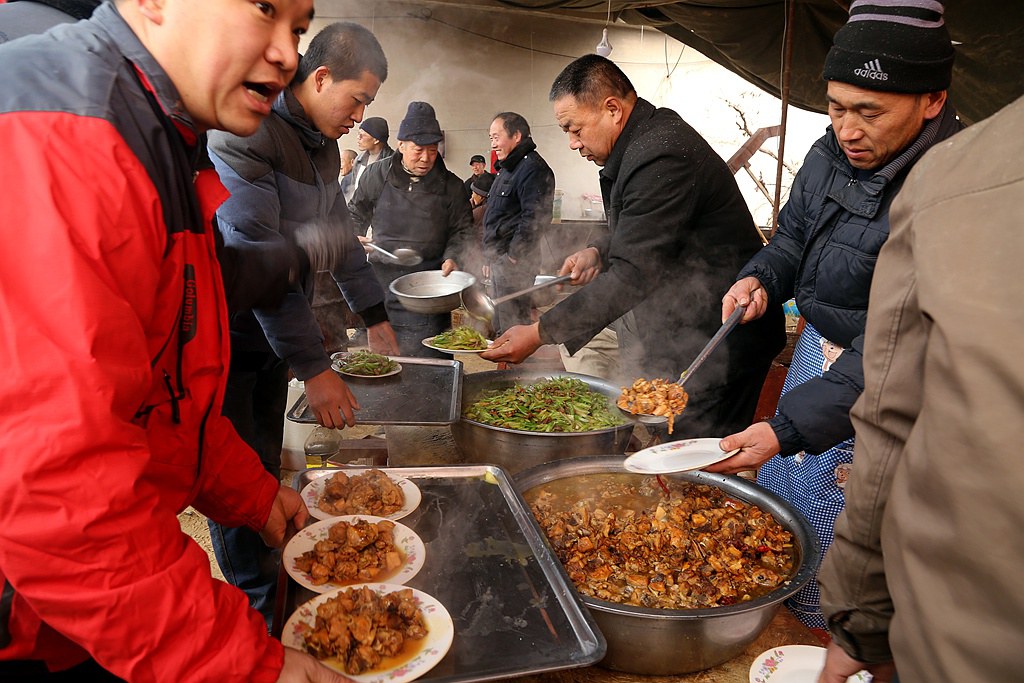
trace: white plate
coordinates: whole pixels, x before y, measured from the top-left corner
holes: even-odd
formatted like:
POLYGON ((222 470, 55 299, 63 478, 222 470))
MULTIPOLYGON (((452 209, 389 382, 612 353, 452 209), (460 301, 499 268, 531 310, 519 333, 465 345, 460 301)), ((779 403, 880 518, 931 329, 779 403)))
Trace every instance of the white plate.
MULTIPOLYGON (((428 631, 427 637, 415 643, 419 648, 414 656, 395 665, 358 675, 344 674, 360 683, 406 683, 422 676, 442 660, 452 644, 454 636, 454 627, 452 619, 445 607, 433 597, 416 589, 411 589, 425 620, 428 631)), ((286 646, 305 651, 304 629, 315 625, 316 609, 322 603, 338 594, 343 589, 338 589, 319 595, 300 606, 287 620, 281 635, 281 641, 286 646)), ((379 583, 366 583, 353 586, 357 587, 366 586, 380 594, 401 590, 403 586, 379 583)), ((333 660, 324 660, 323 664, 341 673, 345 673, 333 660)))
MULTIPOLYGON (((332 519, 339 515, 332 515, 318 507, 318 501, 323 494, 327 481, 336 471, 322 471, 301 490, 300 494, 310 513, 314 517, 321 520, 332 519)), ((402 490, 404 501, 402 507, 395 512, 382 517, 392 520, 397 520, 405 517, 415 510, 421 501, 421 493, 418 487, 411 481, 403 477, 395 476, 389 473, 384 473, 402 490)), ((365 471, 353 471, 346 469, 346 473, 350 476, 365 473, 365 471)))
POLYGON ((729 452, 722 451, 718 445, 721 439, 717 438, 702 438, 676 441, 661 444, 641 450, 626 458, 623 464, 627 471, 644 474, 664 474, 698 469, 725 459, 738 452, 739 448, 729 452))
POLYGON ((460 349, 452 349, 435 346, 432 342, 436 338, 432 336, 422 340, 423 345, 428 348, 445 353, 452 354, 463 353, 478 354, 488 350, 490 350, 493 340, 486 340, 488 345, 487 349, 472 350, 460 349))
MULTIPOLYGON (((749 671, 749 683, 816 683, 819 674, 825 665, 826 649, 821 647, 804 645, 787 645, 765 651, 754 660, 749 671)), ((847 679, 847 683, 869 683, 873 677, 864 670, 847 679)))
POLYGON ((375 379, 393 376, 399 374, 402 370, 401 364, 396 362, 397 367, 393 370, 379 375, 369 375, 346 372, 342 369, 348 353, 344 352, 332 353, 332 368, 337 372, 348 377, 367 379, 375 379))
MULTIPOLYGON (((295 567, 295 562, 303 553, 313 550, 317 542, 327 539, 330 527, 341 521, 354 522, 361 519, 370 522, 383 522, 383 518, 366 515, 349 515, 321 521, 306 527, 297 533, 289 540, 282 553, 282 563, 287 572, 296 582, 314 592, 323 593, 339 587, 363 582, 314 584, 311 575, 295 567)), ((425 548, 420 538, 408 527, 398 522, 394 522, 393 536, 394 544, 406 558, 403 565, 393 572, 382 572, 380 579, 392 584, 403 584, 417 574, 424 564, 425 548)))

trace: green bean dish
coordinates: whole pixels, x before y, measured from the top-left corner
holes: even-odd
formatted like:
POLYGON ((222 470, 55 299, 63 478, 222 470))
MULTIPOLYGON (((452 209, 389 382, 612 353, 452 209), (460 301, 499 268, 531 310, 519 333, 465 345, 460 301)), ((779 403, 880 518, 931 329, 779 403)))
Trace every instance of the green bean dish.
POLYGON ((594 391, 584 382, 577 378, 548 378, 530 385, 516 385, 505 390, 486 392, 464 410, 462 417, 489 425, 510 429, 539 432, 583 432, 615 427, 626 423, 610 408, 608 397, 594 391))
POLYGON ((484 350, 488 348, 487 340, 478 332, 470 327, 461 326, 446 331, 435 336, 430 343, 434 346, 445 349, 454 350, 484 350))
POLYGON ((386 356, 366 350, 359 350, 348 355, 335 365, 338 371, 348 375, 371 376, 379 376, 394 372, 399 368, 399 364, 386 356))

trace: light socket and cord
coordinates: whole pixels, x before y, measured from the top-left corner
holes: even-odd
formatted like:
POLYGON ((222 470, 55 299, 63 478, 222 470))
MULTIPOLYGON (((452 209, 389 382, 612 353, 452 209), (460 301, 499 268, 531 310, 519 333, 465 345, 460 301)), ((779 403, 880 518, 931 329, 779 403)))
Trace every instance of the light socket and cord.
POLYGON ((608 42, 608 29, 604 27, 601 41, 596 45, 595 52, 599 55, 605 57, 609 57, 613 49, 612 45, 608 42))

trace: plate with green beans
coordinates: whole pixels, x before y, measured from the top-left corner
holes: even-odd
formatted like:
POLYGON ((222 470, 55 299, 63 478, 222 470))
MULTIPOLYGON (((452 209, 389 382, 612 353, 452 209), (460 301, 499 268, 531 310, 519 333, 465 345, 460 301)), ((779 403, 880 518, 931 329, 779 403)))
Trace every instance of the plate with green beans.
POLYGON ((437 335, 422 340, 423 346, 446 353, 481 353, 489 349, 492 342, 472 328, 463 326, 451 329, 437 335))
POLYGON ((338 372, 349 377, 372 378, 381 378, 396 375, 401 372, 402 366, 396 361, 384 355, 365 350, 346 353, 337 353, 332 355, 332 367, 338 372))

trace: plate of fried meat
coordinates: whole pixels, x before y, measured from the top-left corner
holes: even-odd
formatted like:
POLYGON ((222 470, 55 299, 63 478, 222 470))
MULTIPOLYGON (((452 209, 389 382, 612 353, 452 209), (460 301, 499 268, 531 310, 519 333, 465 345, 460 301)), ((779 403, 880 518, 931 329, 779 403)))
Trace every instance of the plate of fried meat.
POLYGON ((421 499, 419 488, 410 480, 374 468, 353 474, 351 470, 326 471, 306 485, 300 493, 312 516, 321 520, 329 519, 344 515, 357 514, 372 515, 393 520, 401 519, 415 510, 421 499))
POLYGON ((321 593, 342 586, 373 581, 403 584, 418 573, 424 564, 425 548, 421 540, 413 530, 400 523, 378 517, 362 515, 352 515, 321 521, 306 527, 294 535, 285 546, 282 555, 282 563, 287 573, 298 583, 306 588, 321 593))
POLYGON ((280 638, 284 645, 310 653, 325 665, 362 683, 407 683, 425 674, 442 660, 450 648, 454 638, 454 626, 451 616, 440 602, 420 590, 386 583, 365 583, 324 593, 303 604, 288 618, 280 638))

